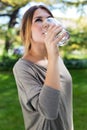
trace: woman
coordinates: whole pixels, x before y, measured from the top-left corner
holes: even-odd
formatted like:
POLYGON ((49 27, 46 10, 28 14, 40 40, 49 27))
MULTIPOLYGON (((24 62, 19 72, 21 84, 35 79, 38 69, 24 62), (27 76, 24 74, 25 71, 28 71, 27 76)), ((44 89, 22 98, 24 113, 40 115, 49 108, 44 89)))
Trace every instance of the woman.
POLYGON ((25 13, 23 17, 21 31, 21 35, 23 42, 25 46, 25 52, 22 58, 21 57, 15 65, 13 69, 14 74, 18 90, 19 99, 22 109, 24 119, 25 127, 26 130, 73 130, 72 108, 72 80, 70 75, 63 63, 62 59, 60 58, 59 51, 57 44, 66 34, 64 34, 61 36, 54 38, 56 34, 57 34, 62 30, 61 26, 54 25, 54 24, 50 25, 48 29, 43 29, 43 23, 45 19, 49 17, 53 17, 52 13, 44 6, 40 5, 38 6, 34 6, 28 9, 25 13))

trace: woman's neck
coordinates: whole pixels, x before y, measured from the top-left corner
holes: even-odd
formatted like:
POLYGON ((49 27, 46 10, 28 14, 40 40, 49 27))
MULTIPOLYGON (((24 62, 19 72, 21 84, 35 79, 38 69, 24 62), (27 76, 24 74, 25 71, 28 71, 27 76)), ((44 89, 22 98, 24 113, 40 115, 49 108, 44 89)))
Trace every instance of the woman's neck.
POLYGON ((23 57, 24 59, 29 60, 34 63, 37 64, 41 65, 46 67, 48 63, 47 56, 46 48, 45 50, 42 46, 42 48, 40 47, 36 48, 38 47, 34 48, 31 48, 28 53, 29 54, 27 54, 24 56, 23 57))
POLYGON ((33 57, 34 57, 38 60, 46 59, 47 57, 47 52, 45 47, 42 43, 42 45, 40 44, 38 45, 34 44, 34 46, 32 46, 29 52, 29 54, 33 57), (36 45, 36 46, 35 47, 35 45, 36 45))

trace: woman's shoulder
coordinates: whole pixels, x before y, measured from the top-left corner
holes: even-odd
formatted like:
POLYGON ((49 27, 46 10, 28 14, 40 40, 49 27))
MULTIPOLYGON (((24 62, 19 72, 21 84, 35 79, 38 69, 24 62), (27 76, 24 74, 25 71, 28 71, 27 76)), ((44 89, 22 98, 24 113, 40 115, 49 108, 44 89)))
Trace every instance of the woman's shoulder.
POLYGON ((33 63, 22 58, 20 58, 15 64, 13 68, 13 71, 17 71, 15 72, 20 71, 28 71, 32 69, 33 67, 33 63))

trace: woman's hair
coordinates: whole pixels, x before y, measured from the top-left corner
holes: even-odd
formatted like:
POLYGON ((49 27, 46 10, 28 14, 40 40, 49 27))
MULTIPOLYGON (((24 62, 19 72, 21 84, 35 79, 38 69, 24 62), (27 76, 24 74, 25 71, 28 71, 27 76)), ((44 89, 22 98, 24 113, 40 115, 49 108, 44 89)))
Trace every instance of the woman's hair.
POLYGON ((21 31, 20 29, 21 38, 24 44, 25 48, 25 53, 27 53, 31 47, 30 38, 31 40, 31 28, 33 16, 35 11, 40 8, 41 9, 43 9, 47 11, 51 16, 52 18, 53 16, 49 9, 43 5, 36 5, 31 7, 25 12, 25 13, 22 20, 21 31))

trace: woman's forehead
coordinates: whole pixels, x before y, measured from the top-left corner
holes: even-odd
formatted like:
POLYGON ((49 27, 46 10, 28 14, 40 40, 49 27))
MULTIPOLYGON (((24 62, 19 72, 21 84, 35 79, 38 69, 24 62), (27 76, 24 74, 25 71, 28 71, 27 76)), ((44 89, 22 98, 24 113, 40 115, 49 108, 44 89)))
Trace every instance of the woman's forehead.
POLYGON ((34 12, 33 19, 35 19, 39 17, 43 17, 41 18, 46 17, 47 17, 51 16, 49 12, 47 10, 39 8, 40 9, 38 9, 34 12))

